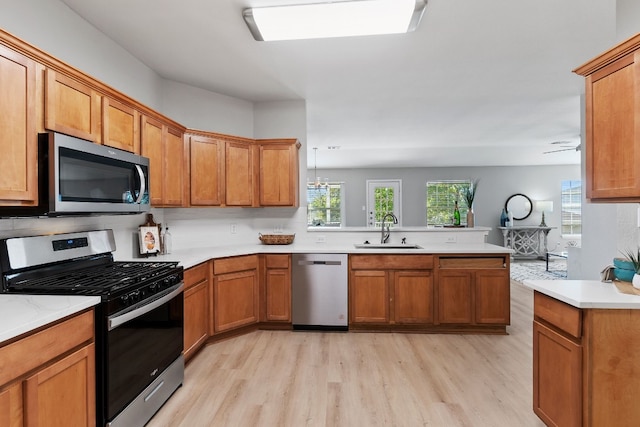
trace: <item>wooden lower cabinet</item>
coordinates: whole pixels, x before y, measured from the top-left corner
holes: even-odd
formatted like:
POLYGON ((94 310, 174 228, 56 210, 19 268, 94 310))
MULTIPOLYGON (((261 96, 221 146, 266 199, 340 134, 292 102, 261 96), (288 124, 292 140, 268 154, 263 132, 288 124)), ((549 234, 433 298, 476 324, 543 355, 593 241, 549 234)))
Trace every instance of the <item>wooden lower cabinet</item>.
POLYGON ((501 327, 510 324, 510 292, 509 255, 475 256, 439 256, 438 261, 438 324, 449 324, 497 326, 501 327))
POLYGON ((205 343, 209 335, 209 320, 211 315, 209 310, 210 274, 210 262, 206 262, 185 270, 184 275, 185 290, 184 293, 184 354, 185 360, 189 360, 205 343))
POLYGON ((448 271, 442 270, 439 272, 438 289, 438 319, 440 324, 471 324, 473 319, 472 308, 472 273, 465 271, 448 271))
POLYGON ((403 324, 431 324, 434 320, 433 312, 434 313, 433 301, 434 285, 432 270, 424 270, 422 271, 397 271, 393 273, 393 282, 394 296, 392 306, 393 310, 393 318, 394 323, 403 324))
POLYGON ((538 322, 534 321, 533 326, 533 343, 534 350, 533 361, 534 383, 534 411, 547 425, 570 426, 580 426, 582 417, 581 391, 582 383, 582 346, 578 343, 549 328, 538 322))
POLYGON ((376 323, 387 324, 389 321, 389 281, 386 271, 378 270, 359 270, 350 272, 349 285, 349 311, 350 325, 361 323, 376 323))
POLYGON ((433 255, 351 255, 350 260, 349 287, 349 309, 350 327, 361 325, 424 325, 433 323, 433 297, 434 286, 432 266, 433 266, 433 255))
POLYGON ((626 309, 580 309, 535 291, 534 297, 533 348, 533 410, 547 425, 568 426, 640 426, 640 407, 635 396, 640 380, 640 372, 637 368, 640 343, 636 338, 640 333, 640 310, 626 309))
POLYGON ((258 255, 253 255, 227 258, 213 260, 214 265, 213 302, 213 323, 212 328, 213 334, 224 332, 244 326, 257 323, 259 318, 258 287, 258 255))
POLYGON ((24 415, 23 413, 22 382, 16 382, 0 390, 0 426, 13 427, 21 427, 25 424, 23 423, 24 415))
POLYGON ((25 416, 26 426, 39 426, 58 427, 95 425, 95 349, 94 344, 90 344, 65 357, 57 362, 43 369, 26 379, 24 383, 24 390, 26 415, 25 416))
POLYGON ((270 254, 264 256, 265 267, 264 272, 264 321, 273 322, 291 323, 291 254, 270 254))
POLYGON ((50 426, 54 427, 79 426, 94 426, 96 421, 95 347, 94 342, 94 315, 92 310, 53 324, 46 328, 0 347, 0 425, 12 427, 16 426, 50 426))

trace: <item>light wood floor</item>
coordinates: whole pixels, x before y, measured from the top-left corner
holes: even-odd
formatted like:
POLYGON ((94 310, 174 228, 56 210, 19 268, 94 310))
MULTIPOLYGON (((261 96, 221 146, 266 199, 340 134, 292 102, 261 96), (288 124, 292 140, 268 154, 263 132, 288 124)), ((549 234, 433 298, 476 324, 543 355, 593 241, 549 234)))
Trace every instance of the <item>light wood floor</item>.
POLYGON ((532 412, 532 292, 512 281, 512 324, 507 329, 509 336, 375 333, 341 333, 261 331, 207 346, 186 367, 184 384, 149 423, 148 427, 169 426, 231 426, 235 427, 276 426, 492 426, 544 426, 532 412))

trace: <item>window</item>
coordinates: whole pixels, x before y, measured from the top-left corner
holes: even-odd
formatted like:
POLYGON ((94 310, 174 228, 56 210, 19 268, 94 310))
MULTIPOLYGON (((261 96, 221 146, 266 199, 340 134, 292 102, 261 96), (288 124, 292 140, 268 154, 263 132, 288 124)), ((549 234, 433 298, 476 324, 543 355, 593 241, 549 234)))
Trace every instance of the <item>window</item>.
POLYGON ((426 187, 427 194, 426 201, 427 225, 446 225, 453 224, 453 215, 456 201, 458 201, 458 205, 461 217, 462 224, 466 223, 466 215, 468 210, 461 193, 472 185, 470 180, 451 180, 449 181, 431 181, 427 182, 426 187))
POLYGON ((344 210, 344 205, 343 201, 344 189, 342 183, 328 183, 317 188, 313 185, 307 186, 307 225, 310 227, 341 227, 344 210))
MULTIPOLYGON (((398 219, 396 226, 401 226, 401 180, 396 179, 392 180, 367 180, 367 227, 381 227, 383 217, 388 213, 393 213, 398 219)), ((395 225, 387 221, 391 228, 395 225)))
POLYGON ((582 186, 580 180, 563 180, 561 184, 561 233, 563 237, 568 236, 577 236, 581 235, 581 199, 582 186))

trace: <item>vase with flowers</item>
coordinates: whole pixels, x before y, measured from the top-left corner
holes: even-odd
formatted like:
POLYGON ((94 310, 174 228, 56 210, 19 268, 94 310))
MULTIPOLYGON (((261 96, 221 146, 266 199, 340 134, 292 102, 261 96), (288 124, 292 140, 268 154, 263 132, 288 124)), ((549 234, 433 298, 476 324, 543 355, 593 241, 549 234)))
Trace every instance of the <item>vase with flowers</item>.
POLYGON ((473 204, 475 197, 479 180, 475 180, 470 183, 470 185, 462 190, 462 197, 468 209, 467 212, 467 227, 474 227, 474 219, 473 204))
POLYGON ((634 274, 632 279, 632 283, 633 287, 640 289, 640 246, 635 251, 628 249, 623 253, 625 257, 633 266, 634 270, 634 274))

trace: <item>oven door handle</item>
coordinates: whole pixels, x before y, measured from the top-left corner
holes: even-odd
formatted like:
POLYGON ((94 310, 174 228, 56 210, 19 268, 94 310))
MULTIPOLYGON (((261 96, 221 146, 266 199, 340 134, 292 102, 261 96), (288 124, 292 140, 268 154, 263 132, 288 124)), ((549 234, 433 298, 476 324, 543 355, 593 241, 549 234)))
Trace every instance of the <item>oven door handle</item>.
POLYGON ((165 295, 147 304, 145 304, 133 310, 120 314, 113 315, 108 318, 108 332, 133 319, 149 312, 170 301, 182 292, 184 288, 184 282, 181 282, 173 288, 165 295))

